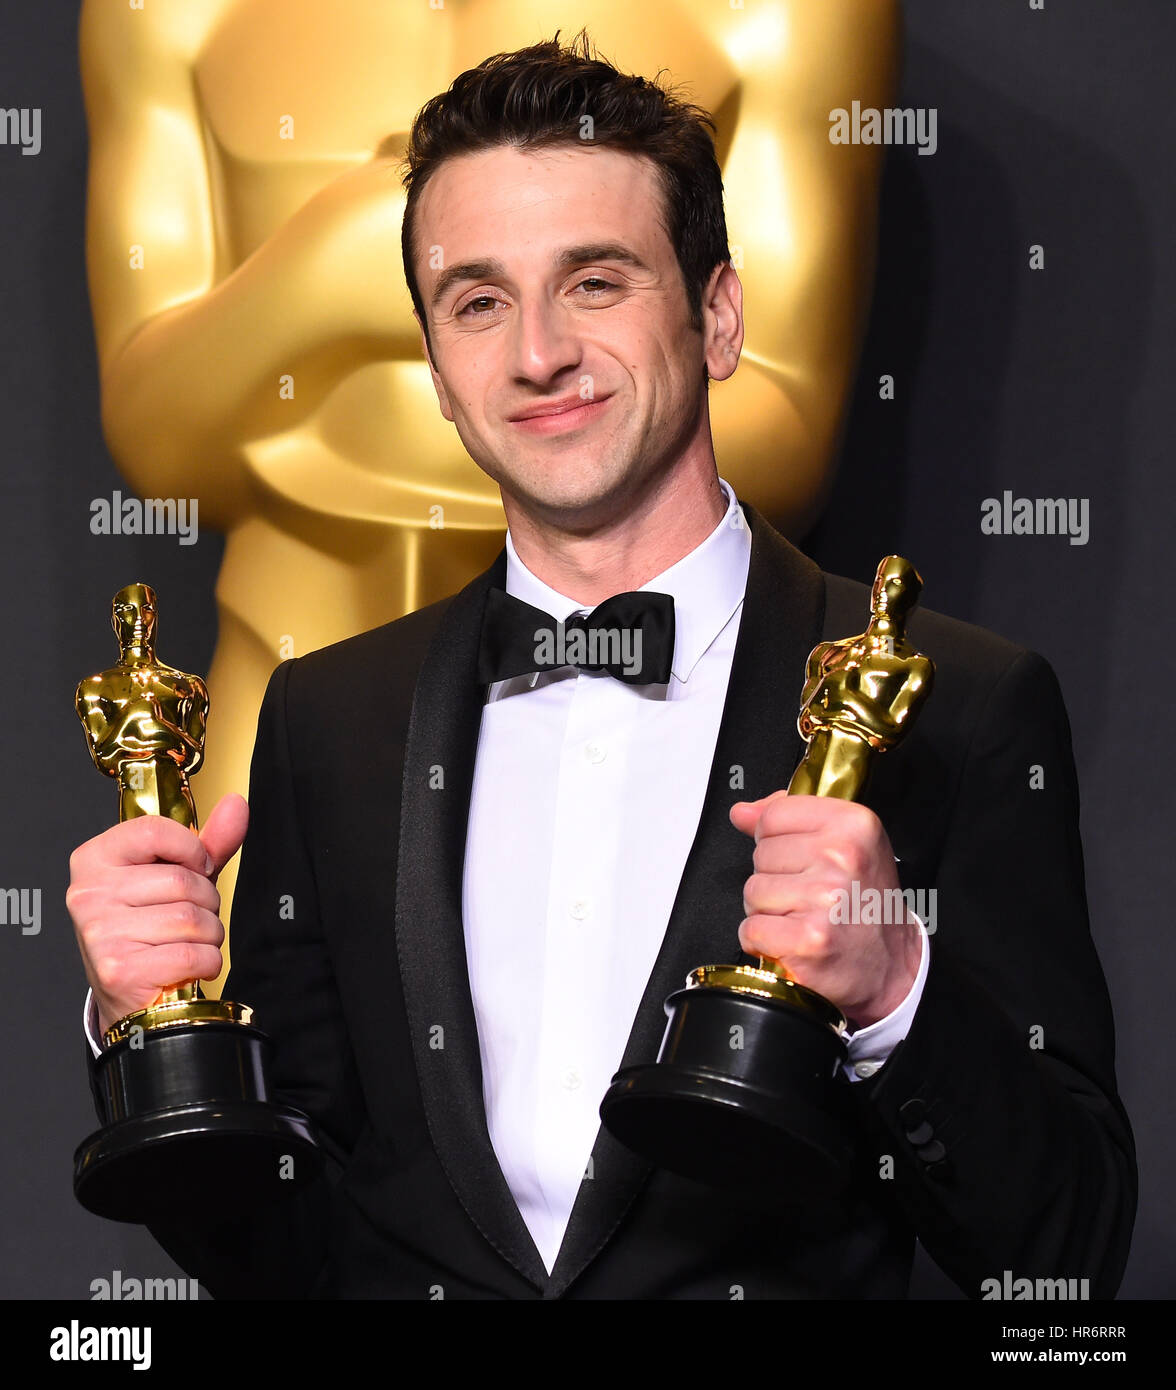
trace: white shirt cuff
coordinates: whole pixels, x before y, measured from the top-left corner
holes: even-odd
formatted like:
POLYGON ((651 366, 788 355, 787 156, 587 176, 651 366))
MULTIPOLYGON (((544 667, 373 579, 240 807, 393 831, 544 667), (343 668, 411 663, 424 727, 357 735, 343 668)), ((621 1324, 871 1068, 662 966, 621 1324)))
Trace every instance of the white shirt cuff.
POLYGON ((921 938, 921 958, 916 977, 907 995, 893 1012, 872 1024, 858 1030, 847 1037, 848 1059, 842 1066, 849 1081, 854 1082, 872 1076, 883 1066, 898 1043, 906 1037, 921 998, 929 966, 929 936, 924 923, 912 912, 919 927, 921 938))
POLYGON ((100 1044, 97 1040, 98 1028, 98 1021, 96 1004, 94 1000, 92 990, 88 990, 83 1011, 83 1028, 95 1058, 101 1055, 102 1049, 100 1044))

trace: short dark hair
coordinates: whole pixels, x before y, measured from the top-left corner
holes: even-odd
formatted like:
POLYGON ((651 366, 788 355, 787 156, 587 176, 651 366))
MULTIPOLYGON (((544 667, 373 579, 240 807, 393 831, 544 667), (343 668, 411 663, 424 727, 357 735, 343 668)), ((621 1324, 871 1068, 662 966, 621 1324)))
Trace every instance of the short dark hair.
POLYGON ((402 253, 407 284, 432 357, 427 317, 414 270, 413 235, 416 208, 425 185, 445 159, 508 144, 529 150, 565 144, 615 148, 648 157, 656 167, 663 196, 662 222, 680 265, 693 330, 702 330, 702 295, 716 265, 729 259, 721 177, 712 134, 717 129, 709 113, 657 81, 625 74, 596 56, 585 29, 564 48, 556 37, 516 51, 495 55, 459 75, 447 90, 429 100, 415 116, 405 153, 403 183, 408 193, 402 227, 402 253))

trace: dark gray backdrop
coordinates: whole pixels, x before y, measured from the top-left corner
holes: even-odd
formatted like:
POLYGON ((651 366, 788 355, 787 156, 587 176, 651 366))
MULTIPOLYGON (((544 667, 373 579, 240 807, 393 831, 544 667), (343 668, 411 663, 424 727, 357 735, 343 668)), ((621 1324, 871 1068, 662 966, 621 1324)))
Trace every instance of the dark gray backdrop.
MULTIPOLYGON (((1169 593, 1176 486, 1170 473, 1174 214, 1171 68, 1176 22, 1169 0, 1044 0, 909 0, 903 105, 938 108, 938 153, 892 150, 886 179, 878 288, 838 485, 825 519, 805 547, 827 568, 869 580, 879 554, 895 549, 915 559, 927 581, 926 603, 1041 650, 1056 668, 1069 703, 1081 783, 1091 920, 1118 1017, 1120 1087, 1137 1132, 1141 1173, 1140 1215, 1123 1297, 1170 1297, 1176 1284, 1169 1006, 1173 993, 1172 835, 1169 694, 1175 684, 1169 593), (1009 488, 1016 496, 1089 498, 1090 543, 1072 547, 1064 537, 982 537, 979 503, 1009 488), (882 373, 896 377, 896 400, 877 398, 882 373), (1045 247, 1045 270, 1029 270, 1030 244, 1045 247)), ((0 1296, 87 1298, 93 1278, 176 1272, 144 1231, 92 1219, 71 1198, 70 1154, 93 1123, 79 1027, 84 981, 63 899, 69 850, 113 819, 113 789, 89 767, 70 697, 78 678, 110 662, 109 595, 131 579, 147 575, 166 598, 165 659, 190 670, 207 671, 216 634, 212 590, 222 547, 211 533, 189 548, 167 538, 105 538, 89 534, 89 502, 122 486, 102 442, 83 257, 86 138, 77 73, 75 5, 52 0, 41 6, 7 7, 0 24, 0 107, 42 108, 42 151, 33 158, 0 146, 0 555, 8 621, 0 709, 5 794, 0 802, 0 886, 42 890, 41 932, 0 925, 4 1061, 0 1296)), ((930 1266, 919 1268, 916 1294, 951 1298, 955 1290, 930 1266)))

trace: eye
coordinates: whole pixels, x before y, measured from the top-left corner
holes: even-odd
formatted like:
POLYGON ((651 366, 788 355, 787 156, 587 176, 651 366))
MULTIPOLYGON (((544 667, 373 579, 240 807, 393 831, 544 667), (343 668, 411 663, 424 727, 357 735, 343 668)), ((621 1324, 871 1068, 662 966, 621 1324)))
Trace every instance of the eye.
POLYGON ((490 311, 481 309, 474 309, 475 305, 483 304, 492 305, 499 302, 490 294, 479 295, 468 301, 458 312, 457 317, 465 316, 482 317, 487 316, 490 311), (474 310, 473 315, 468 314, 470 310, 474 310))
POLYGON ((604 291, 617 288, 616 284, 598 276, 589 276, 578 282, 577 288, 587 285, 593 285, 597 287, 592 293, 600 293, 604 291))

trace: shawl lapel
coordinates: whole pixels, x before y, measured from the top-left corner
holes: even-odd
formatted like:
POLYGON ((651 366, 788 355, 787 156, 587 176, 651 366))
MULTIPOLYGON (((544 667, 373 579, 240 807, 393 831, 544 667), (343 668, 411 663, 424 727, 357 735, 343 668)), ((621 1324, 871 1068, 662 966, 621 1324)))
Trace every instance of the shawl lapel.
POLYGON ((482 1234, 514 1268, 541 1290, 548 1274, 502 1173, 490 1139, 485 1115, 478 1035, 469 984, 461 907, 464 853, 475 757, 485 692, 476 675, 478 641, 486 592, 505 583, 505 550, 492 567, 453 598, 435 633, 417 679, 405 748, 395 921, 397 946, 415 1062, 428 1126, 437 1156, 461 1204, 482 1234))

